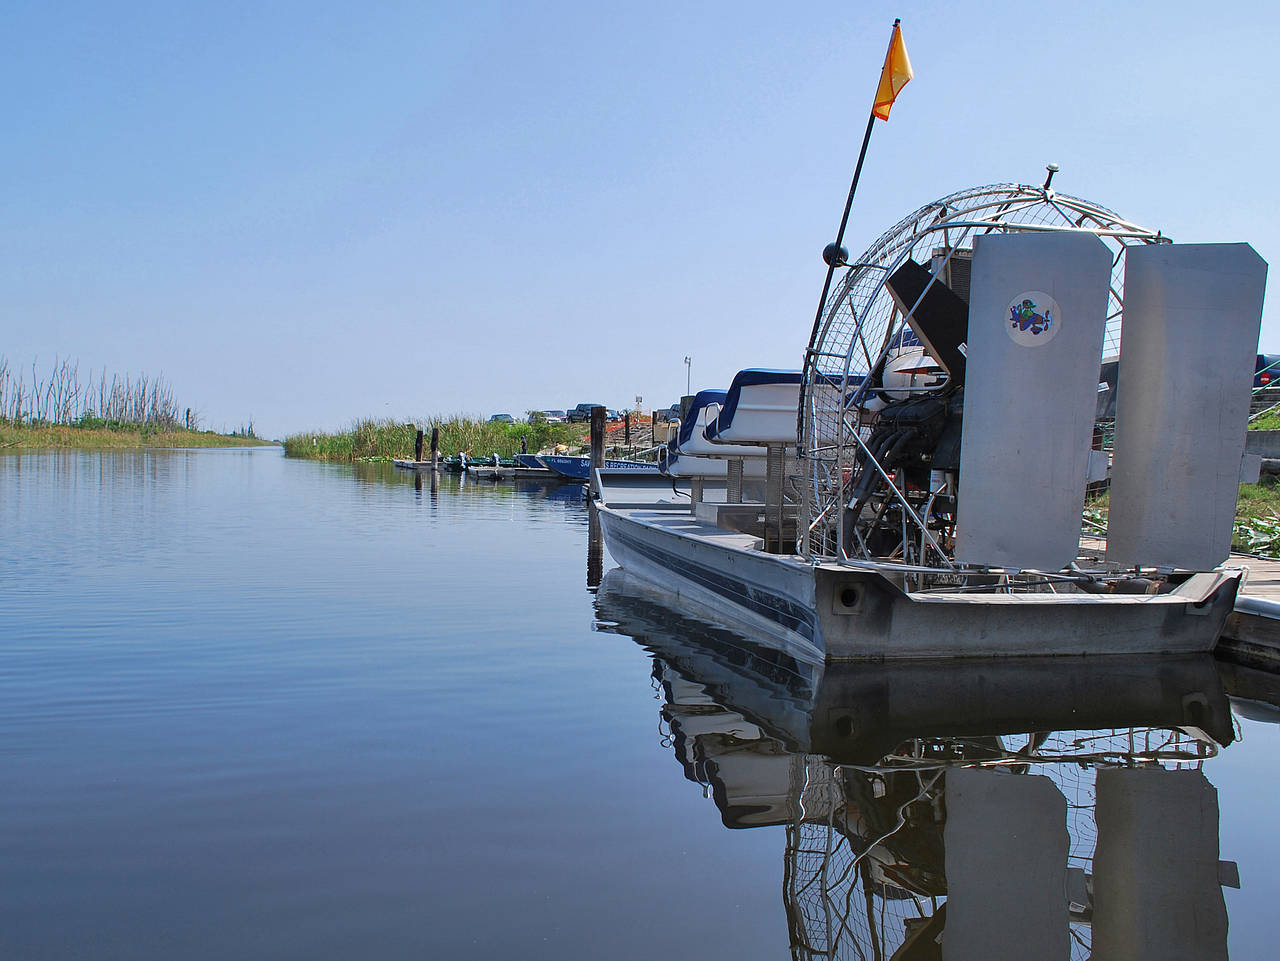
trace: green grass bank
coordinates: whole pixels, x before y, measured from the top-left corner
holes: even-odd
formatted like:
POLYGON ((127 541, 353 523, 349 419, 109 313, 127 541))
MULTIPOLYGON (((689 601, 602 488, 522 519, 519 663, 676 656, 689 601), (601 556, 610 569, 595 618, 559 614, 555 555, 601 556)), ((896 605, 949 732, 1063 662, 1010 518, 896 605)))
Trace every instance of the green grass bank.
MULTIPOLYGON (((1259 484, 1240 484, 1233 533, 1232 550, 1272 557, 1280 555, 1280 485, 1273 478, 1265 476, 1259 484)), ((1109 503, 1109 495, 1104 493, 1089 499, 1086 505, 1086 516, 1101 524, 1105 524, 1109 503)))
POLYGON ((1272 410, 1264 413, 1256 420, 1249 423, 1248 430, 1273 430, 1280 429, 1280 410, 1272 410))
POLYGON ((413 457, 417 429, 424 429, 424 458, 429 447, 431 430, 438 427, 440 434, 439 443, 442 456, 451 456, 465 450, 471 457, 484 458, 496 453, 506 458, 520 451, 522 435, 530 452, 559 445, 577 448, 588 442, 588 425, 552 424, 504 424, 472 420, 461 416, 433 418, 417 425, 386 420, 359 420, 347 430, 334 433, 309 432, 288 436, 284 442, 286 456, 338 462, 386 460, 413 457))
POLYGON ((59 449, 104 450, 156 448, 217 448, 266 445, 272 442, 256 438, 187 430, 180 428, 167 429, 129 424, 123 425, 85 427, 70 425, 16 423, 0 420, 0 450, 21 449, 59 449))

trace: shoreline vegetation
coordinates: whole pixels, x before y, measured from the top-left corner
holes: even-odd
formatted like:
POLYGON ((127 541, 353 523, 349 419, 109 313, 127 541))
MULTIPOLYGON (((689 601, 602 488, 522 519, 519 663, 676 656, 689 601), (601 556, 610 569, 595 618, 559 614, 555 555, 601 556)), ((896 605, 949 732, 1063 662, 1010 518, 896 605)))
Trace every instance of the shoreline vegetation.
MULTIPOLYGON (((1258 484, 1240 484, 1235 516, 1231 549, 1236 552, 1271 557, 1280 557, 1280 483, 1265 475, 1258 484)), ((1087 499, 1085 513, 1086 525, 1105 526, 1109 505, 1109 494, 1104 492, 1087 499)))
POLYGON ((193 431, 181 427, 167 428, 149 427, 144 425, 90 426, 38 423, 16 424, 0 418, 0 451, 52 449, 59 450, 127 450, 150 449, 217 448, 270 445, 274 442, 240 434, 218 434, 211 431, 193 431))
POLYGON ((561 446, 575 451, 588 443, 589 426, 584 424, 520 423, 507 424, 475 420, 460 415, 431 417, 419 424, 369 419, 357 420, 348 430, 336 432, 306 432, 288 436, 283 443, 286 456, 334 462, 374 462, 413 458, 417 430, 424 430, 424 458, 428 456, 432 428, 439 428, 439 450, 442 458, 466 451, 471 458, 484 459, 495 453, 506 458, 520 452, 522 435, 530 452, 561 446))
MULTIPOLYGON (((440 456, 451 456, 462 450, 481 460, 495 453, 507 458, 520 450, 521 435, 525 436, 529 452, 560 445, 576 451, 588 444, 588 425, 533 423, 504 424, 473 420, 459 415, 447 418, 437 417, 424 421, 424 458, 432 426, 440 429, 440 456)), ((308 432, 288 436, 283 443, 285 456, 333 462, 385 462, 412 457, 418 425, 387 420, 363 419, 355 422, 349 430, 337 432, 308 432)), ((1280 556, 1280 485, 1266 478, 1259 484, 1241 484, 1237 508, 1232 550, 1269 556, 1280 556)), ((1085 513, 1096 523, 1104 523, 1110 500, 1105 493, 1089 499, 1085 513)), ((648 417, 633 426, 633 431, 647 430, 648 417)))
POLYGON ((201 429, 199 411, 179 406, 172 387, 162 376, 110 374, 104 369, 81 378, 79 361, 55 358, 52 367, 44 374, 34 361, 29 368, 12 366, 6 357, 0 354, 0 449, 84 449, 89 450, 257 446, 272 443, 255 437, 252 420, 229 435, 201 429))

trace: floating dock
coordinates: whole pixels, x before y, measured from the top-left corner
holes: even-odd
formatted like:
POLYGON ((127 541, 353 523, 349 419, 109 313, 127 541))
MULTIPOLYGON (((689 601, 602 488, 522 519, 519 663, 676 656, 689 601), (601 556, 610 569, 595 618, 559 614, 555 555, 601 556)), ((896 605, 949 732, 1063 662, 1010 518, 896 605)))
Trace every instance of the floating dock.
POLYGON ((1228 562, 1248 568, 1249 573, 1239 593, 1233 613, 1228 618, 1215 651, 1242 663, 1274 670, 1280 669, 1280 560, 1242 555, 1233 555, 1228 562))
POLYGON ((510 480, 514 479, 525 480, 564 481, 564 477, 554 471, 544 468, 512 467, 477 464, 467 468, 467 475, 478 479, 501 480, 510 480))

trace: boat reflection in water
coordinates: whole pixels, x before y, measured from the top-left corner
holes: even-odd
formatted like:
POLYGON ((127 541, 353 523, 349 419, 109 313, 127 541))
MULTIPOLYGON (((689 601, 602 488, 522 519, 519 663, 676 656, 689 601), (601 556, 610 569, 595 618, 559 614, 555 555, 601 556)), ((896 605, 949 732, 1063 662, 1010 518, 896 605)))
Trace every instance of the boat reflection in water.
POLYGON ((1230 705, 1210 657, 1044 659, 811 665, 672 611, 621 569, 607 572, 595 598, 599 629, 631 636, 653 653, 653 680, 661 687, 667 741, 687 776, 713 797, 726 827, 784 827, 783 896, 793 958, 939 959, 1226 958, 1227 918, 1221 884, 1238 885, 1234 863, 1219 860, 1217 793, 1200 768, 1234 737, 1230 705))

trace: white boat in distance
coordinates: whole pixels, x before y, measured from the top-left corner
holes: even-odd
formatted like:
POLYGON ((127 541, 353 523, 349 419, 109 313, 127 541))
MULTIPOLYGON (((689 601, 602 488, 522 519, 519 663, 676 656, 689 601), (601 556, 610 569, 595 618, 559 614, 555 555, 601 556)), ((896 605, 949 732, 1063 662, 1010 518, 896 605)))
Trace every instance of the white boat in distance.
POLYGON ((608 477, 598 478, 602 532, 617 563, 696 613, 764 634, 808 661, 913 657, 1183 653, 1211 650, 1233 605, 1243 571, 1226 567, 1238 484, 1250 471, 1242 449, 1267 266, 1247 244, 1174 245, 1161 233, 1124 221, 1108 209, 1055 191, 1045 186, 1004 184, 958 192, 913 212, 841 273, 813 329, 798 378, 740 377, 690 450, 677 451, 681 474, 689 478, 717 444, 731 445, 728 504, 673 503, 637 505, 633 488, 613 507, 608 477), (1101 357, 1118 353, 1123 328, 1113 449, 1094 441, 1101 357), (1110 478, 1109 513, 1082 519, 1087 485, 1110 478), (752 456, 766 464, 763 496, 753 501, 742 464, 752 456))

